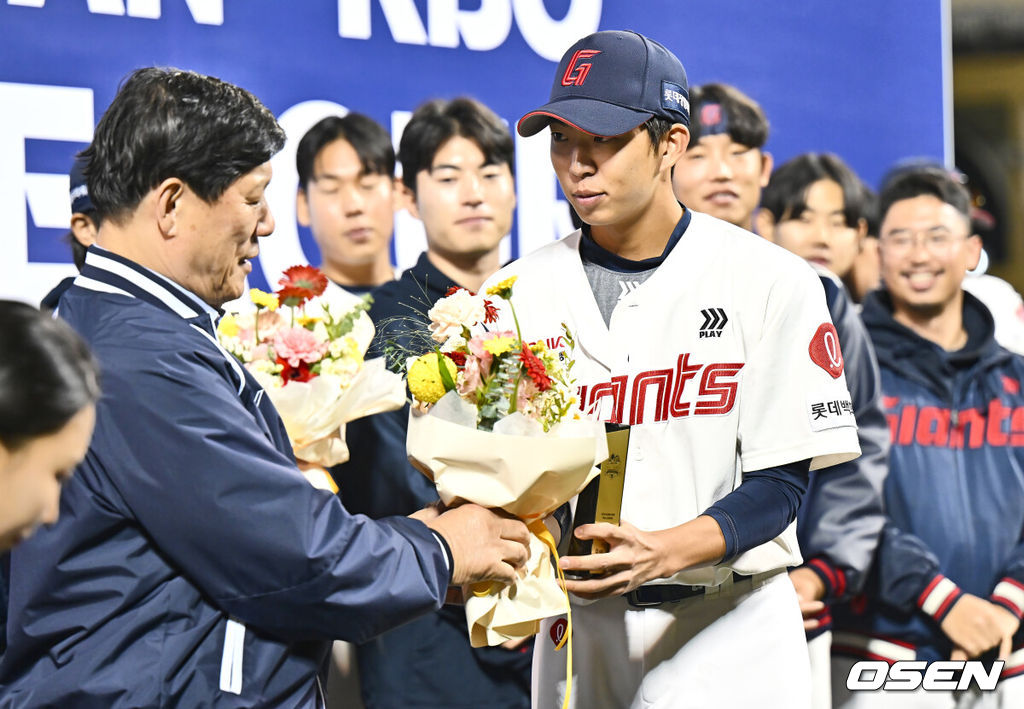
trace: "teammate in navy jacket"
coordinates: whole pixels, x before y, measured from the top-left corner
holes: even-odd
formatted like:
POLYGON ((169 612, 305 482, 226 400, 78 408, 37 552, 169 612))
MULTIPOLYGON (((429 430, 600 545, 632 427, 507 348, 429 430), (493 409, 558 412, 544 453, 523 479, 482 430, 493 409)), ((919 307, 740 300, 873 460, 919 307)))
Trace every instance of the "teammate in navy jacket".
POLYGON ((969 199, 964 189, 940 169, 924 168, 901 174, 882 190, 880 250, 885 289, 868 294, 862 312, 881 365, 883 401, 891 432, 891 469, 884 488, 887 519, 865 597, 836 613, 833 690, 836 707, 917 706, 930 708, 979 706, 980 697, 921 693, 849 692, 845 689, 848 672, 857 659, 914 660, 967 659, 995 653, 1006 661, 997 693, 1000 706, 1024 706, 1024 654, 1019 623, 1024 602, 1024 405, 1024 360, 996 344, 992 317, 982 303, 960 288, 966 270, 977 265, 981 239, 970 234, 969 199))
POLYGON ((240 295, 260 238, 272 232, 273 220, 263 194, 272 172, 268 161, 285 140, 274 118, 253 96, 235 86, 189 72, 145 69, 132 73, 103 117, 88 152, 90 196, 104 217, 97 246, 90 247, 82 273, 59 302, 59 311, 93 348, 102 368, 103 387, 93 444, 64 493, 60 520, 12 555, 8 649, 0 662, 0 707, 322 707, 321 680, 332 637, 359 641, 440 606, 449 583, 489 575, 509 580, 526 557, 526 527, 476 506, 376 521, 347 514, 334 494, 312 488, 297 469, 281 420, 255 380, 215 342, 216 307, 240 295))

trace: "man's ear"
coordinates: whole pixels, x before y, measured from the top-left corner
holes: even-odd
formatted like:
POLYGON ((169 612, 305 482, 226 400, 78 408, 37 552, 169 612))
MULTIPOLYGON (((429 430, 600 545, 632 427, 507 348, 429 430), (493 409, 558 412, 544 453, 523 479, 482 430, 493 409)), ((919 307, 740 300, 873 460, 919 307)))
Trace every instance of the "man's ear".
POLYGON ((156 215, 157 223, 164 238, 171 238, 178 235, 178 210, 185 195, 186 187, 180 178, 173 177, 166 179, 155 188, 156 215))
POLYGON ((418 208, 416 196, 414 192, 402 182, 400 185, 399 196, 399 203, 401 207, 406 209, 414 218, 421 219, 418 208))
POLYGON ((73 237, 78 243, 87 248, 95 243, 97 238, 97 229, 92 219, 87 215, 83 213, 73 213, 70 226, 73 237))
POLYGON ((671 170, 686 152, 690 139, 690 131, 684 124, 676 123, 671 126, 668 132, 662 140, 662 168, 666 169, 671 180, 671 170))
POLYGON ((977 234, 971 234, 967 239, 965 245, 967 249, 967 266, 968 270, 972 271, 978 268, 981 258, 983 243, 981 237, 977 234))
POLYGON ((763 238, 774 243, 774 234, 776 223, 773 215, 770 210, 763 208, 759 208, 756 212, 754 218, 754 225, 756 233, 763 238))
POLYGON ((300 187, 297 192, 296 199, 296 217, 299 224, 304 227, 310 227, 311 223, 307 192, 306 190, 300 187))
POLYGON ((769 183, 774 164, 773 156, 769 153, 762 150, 762 162, 760 178, 759 182, 762 189, 766 187, 769 183))
POLYGON ((392 205, 393 211, 398 211, 406 208, 406 198, 403 192, 404 188, 404 184, 401 179, 397 177, 392 177, 392 205))
POLYGON ((862 217, 858 220, 857 227, 857 235, 856 239, 857 243, 857 251, 858 255, 863 250, 865 241, 867 237, 868 223, 866 219, 862 217))

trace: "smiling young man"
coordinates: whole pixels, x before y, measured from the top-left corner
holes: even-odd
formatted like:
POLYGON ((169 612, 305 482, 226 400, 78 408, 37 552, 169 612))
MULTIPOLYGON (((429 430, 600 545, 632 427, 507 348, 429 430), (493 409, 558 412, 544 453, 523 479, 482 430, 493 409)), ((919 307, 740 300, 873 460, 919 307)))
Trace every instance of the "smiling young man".
POLYGON ((310 486, 297 468, 282 421, 256 380, 216 343, 215 327, 220 305, 241 295, 252 261, 274 224, 264 193, 271 176, 270 157, 284 145, 284 133, 270 112, 250 93, 214 78, 184 71, 147 68, 131 73, 101 119, 87 154, 90 196, 105 218, 79 277, 60 301, 60 313, 90 344, 102 368, 103 397, 97 405, 95 433, 84 462, 65 486, 60 519, 12 554, 7 648, 0 663, 4 705, 78 707, 257 706, 311 709, 325 705, 321 682, 331 638, 359 641, 440 607, 448 585, 481 576, 510 581, 527 556, 525 525, 474 505, 378 521, 348 515, 335 495, 310 486))
POLYGON ((332 282, 355 294, 361 295, 394 278, 390 250, 399 195, 394 175, 395 155, 390 136, 384 128, 371 118, 357 113, 350 113, 343 117, 331 116, 318 121, 300 140, 296 154, 299 185, 296 200, 297 221, 309 228, 320 250, 322 260, 319 267, 332 282))
MULTIPOLYGON (((399 146, 403 186, 409 211, 423 223, 428 248, 401 277, 374 290, 370 314, 379 329, 373 351, 384 353, 395 343, 408 347, 422 347, 422 342, 405 337, 410 329, 427 330, 427 310, 453 286, 478 291, 484 280, 499 268, 499 244, 511 228, 515 205, 514 144, 506 124, 488 108, 473 99, 434 100, 419 107, 406 125, 399 146)), ((528 706, 532 642, 514 648, 469 646, 464 607, 450 603, 437 612, 409 623, 356 648, 363 699, 368 709, 407 707, 459 709, 519 709, 528 706)), ((400 410, 376 415, 348 424, 351 461, 337 469, 340 494, 348 510, 376 517, 413 512, 439 498, 432 483, 409 464, 405 446, 409 408, 400 410)))
MULTIPOLYGON (((568 49, 557 70, 547 104, 520 119, 519 134, 529 137, 549 126, 551 161, 564 194, 585 224, 581 230, 502 269, 491 281, 518 275, 513 298, 525 339, 547 341, 574 359, 581 409, 604 420, 631 426, 620 525, 579 525, 576 537, 608 541, 608 553, 562 557, 563 569, 601 575, 571 582, 574 666, 572 698, 575 707, 809 706, 809 670, 797 599, 784 568, 800 561, 792 523, 806 486, 808 469, 850 459, 858 452, 839 350, 817 278, 804 261, 738 227, 683 207, 674 196, 670 173, 688 148, 690 122, 686 75, 678 59, 663 46, 634 32, 590 34, 568 49), (561 335, 564 322, 575 336, 574 350, 561 335)), ((566 692, 564 654, 553 645, 565 620, 547 621, 535 647, 534 707, 557 707, 566 692)))
POLYGON ((891 429, 890 469, 884 488, 886 519, 865 598, 837 612, 832 683, 835 707, 866 709, 891 706, 935 709, 1024 706, 1024 636, 1019 623, 1024 604, 1024 458, 1021 436, 1024 432, 1024 360, 995 343, 993 318, 983 304, 961 288, 965 273, 978 264, 982 241, 970 232, 969 195, 944 169, 929 167, 903 171, 883 187, 880 197, 880 251, 883 288, 867 295, 862 315, 879 356, 884 407, 891 429), (996 692, 848 692, 846 686, 851 667, 859 659, 938 661, 977 658, 988 653, 1006 661, 996 692))
POLYGON ((753 215, 760 201, 761 191, 768 183, 773 164, 772 155, 762 150, 768 138, 768 122, 760 106, 737 88, 724 84, 710 83, 693 89, 690 98, 692 106, 691 139, 685 154, 675 167, 672 179, 676 195, 682 203, 693 210, 706 213, 749 230, 753 229, 753 215))

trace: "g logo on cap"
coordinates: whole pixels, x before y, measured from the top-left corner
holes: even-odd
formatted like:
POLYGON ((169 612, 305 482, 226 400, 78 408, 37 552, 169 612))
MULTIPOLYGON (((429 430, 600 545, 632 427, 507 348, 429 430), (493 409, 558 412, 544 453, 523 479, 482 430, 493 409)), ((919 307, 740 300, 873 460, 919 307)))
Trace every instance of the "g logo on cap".
POLYGON ((580 49, 575 52, 570 61, 562 78, 561 82, 562 86, 582 86, 586 80, 588 74, 593 64, 588 62, 576 64, 582 60, 588 59, 596 55, 601 53, 600 50, 580 49))

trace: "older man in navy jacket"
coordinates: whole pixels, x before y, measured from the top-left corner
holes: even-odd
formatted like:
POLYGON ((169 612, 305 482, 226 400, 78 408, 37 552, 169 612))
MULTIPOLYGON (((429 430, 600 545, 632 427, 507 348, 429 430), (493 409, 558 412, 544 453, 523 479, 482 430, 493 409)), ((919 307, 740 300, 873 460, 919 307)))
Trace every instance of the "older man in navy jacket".
POLYGON ((8 649, 0 664, 0 706, 123 707, 212 706, 320 707, 324 704, 321 681, 331 638, 360 641, 441 606, 448 585, 487 578, 510 580, 527 557, 525 526, 473 505, 375 521, 346 513, 335 495, 312 488, 297 469, 281 421, 256 381, 218 346, 214 333, 218 306, 240 295, 260 238, 274 230, 264 191, 271 177, 270 158, 285 142, 275 119, 253 96, 235 86, 189 72, 143 69, 130 76, 103 117, 88 152, 90 195, 105 221, 81 274, 59 303, 59 311, 91 344, 103 367, 104 396, 99 405, 95 437, 86 459, 64 492, 61 520, 12 556, 8 649))

